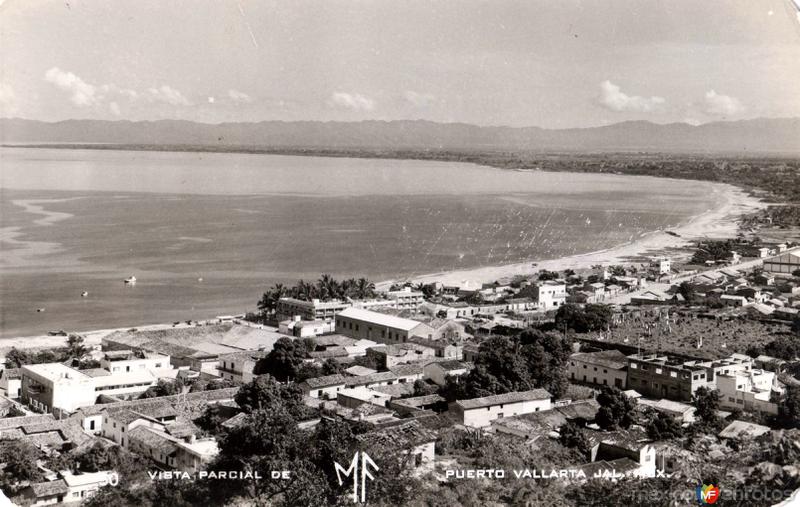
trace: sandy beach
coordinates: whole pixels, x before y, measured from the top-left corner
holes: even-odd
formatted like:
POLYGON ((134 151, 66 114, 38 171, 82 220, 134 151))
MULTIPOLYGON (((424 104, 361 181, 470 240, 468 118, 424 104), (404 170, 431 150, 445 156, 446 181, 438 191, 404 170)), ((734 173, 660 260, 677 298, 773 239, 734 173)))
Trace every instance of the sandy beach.
MULTIPOLYGON (((740 188, 725 184, 718 184, 713 187, 719 194, 717 199, 710 198, 709 202, 717 201, 719 205, 670 230, 655 231, 636 241, 608 249, 554 259, 537 260, 532 259, 528 262, 436 273, 414 277, 411 281, 415 283, 441 282, 447 285, 474 286, 518 275, 532 275, 541 270, 560 271, 567 269, 579 270, 589 268, 594 265, 608 265, 629 263, 632 258, 658 254, 665 251, 686 248, 692 241, 703 238, 733 238, 738 232, 740 217, 766 207, 767 203, 749 195, 740 188)), ((399 280, 390 280, 377 284, 378 288, 385 288, 399 280)))
MULTIPOLYGON (((66 345, 67 336, 59 336, 42 335, 38 336, 21 337, 4 339, 0 342, 0 357, 4 356, 11 348, 23 349, 41 349, 63 347, 66 345)), ((132 329, 129 327, 124 328, 119 328, 95 330, 79 332, 73 333, 83 336, 85 346, 90 347, 100 346, 103 338, 115 332, 125 330, 132 329)), ((170 324, 149 324, 151 325, 137 326, 136 328, 142 330, 168 329, 174 327, 170 324)))

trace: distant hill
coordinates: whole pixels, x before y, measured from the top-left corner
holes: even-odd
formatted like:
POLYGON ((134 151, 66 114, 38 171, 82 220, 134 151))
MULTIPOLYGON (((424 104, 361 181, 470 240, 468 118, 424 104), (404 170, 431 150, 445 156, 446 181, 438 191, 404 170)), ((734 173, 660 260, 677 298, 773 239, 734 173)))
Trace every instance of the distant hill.
POLYGON ((20 119, 0 119, 0 142, 8 144, 19 143, 104 143, 134 145, 196 145, 225 148, 237 147, 335 149, 368 149, 521 150, 688 152, 762 153, 767 152, 800 153, 800 118, 786 118, 714 122, 696 126, 683 123, 657 124, 644 121, 629 121, 601 127, 553 130, 539 128, 485 127, 459 123, 439 123, 421 120, 409 121, 319 122, 315 121, 206 124, 179 120, 141 121, 70 120, 52 123, 20 119))

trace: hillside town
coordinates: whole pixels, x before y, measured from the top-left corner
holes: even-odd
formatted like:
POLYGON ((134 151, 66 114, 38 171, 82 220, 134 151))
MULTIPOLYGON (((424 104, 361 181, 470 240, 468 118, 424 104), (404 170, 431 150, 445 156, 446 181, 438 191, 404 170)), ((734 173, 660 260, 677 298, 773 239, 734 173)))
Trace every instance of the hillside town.
POLYGON ((325 274, 317 282, 269 288, 252 314, 177 323, 157 329, 125 329, 106 335, 99 347, 87 346, 79 334, 67 334, 64 347, 52 350, 11 349, 0 363, 0 489, 15 505, 111 504, 200 505, 203 498, 219 503, 298 505, 318 494, 333 500, 349 493, 332 476, 334 463, 348 462, 354 451, 368 452, 379 463, 372 503, 469 504, 496 497, 508 503, 535 501, 556 505, 591 504, 601 498, 638 503, 642 498, 685 499, 700 484, 713 484, 748 505, 777 505, 800 487, 800 249, 796 244, 752 244, 730 241, 698 243, 692 258, 672 259, 664 255, 622 265, 596 266, 581 273, 545 271, 479 285, 396 283, 380 291, 367 279, 338 281, 325 274), (196 480, 222 475, 236 481, 196 480))

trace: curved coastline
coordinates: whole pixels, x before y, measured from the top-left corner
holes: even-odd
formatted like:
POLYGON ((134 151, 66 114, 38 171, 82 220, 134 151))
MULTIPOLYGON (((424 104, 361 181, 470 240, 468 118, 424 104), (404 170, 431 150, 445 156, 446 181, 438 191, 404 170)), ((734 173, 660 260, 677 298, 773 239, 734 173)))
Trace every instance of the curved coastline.
POLYGON ((397 282, 410 281, 417 283, 428 283, 439 282, 449 285, 468 285, 472 286, 518 275, 532 275, 541 270, 557 271, 586 269, 598 264, 608 265, 625 263, 636 257, 646 256, 650 252, 684 248, 693 241, 704 237, 721 238, 734 237, 738 231, 738 221, 741 216, 767 207, 767 203, 749 195, 742 189, 729 184, 709 183, 723 193, 719 205, 695 216, 668 230, 679 236, 670 235, 664 230, 657 230, 646 233, 636 240, 605 249, 551 259, 531 259, 525 262, 433 273, 401 279, 381 281, 377 286, 383 288, 397 282))

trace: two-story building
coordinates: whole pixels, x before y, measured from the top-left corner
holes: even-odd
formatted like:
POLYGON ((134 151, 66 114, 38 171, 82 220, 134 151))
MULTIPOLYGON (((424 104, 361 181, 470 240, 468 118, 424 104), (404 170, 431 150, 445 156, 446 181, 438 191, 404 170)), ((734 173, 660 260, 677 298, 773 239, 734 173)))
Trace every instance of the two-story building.
POLYGON ((627 356, 618 350, 614 349, 594 352, 581 352, 570 355, 567 371, 571 380, 598 385, 609 386, 625 389, 627 384, 627 356))
POLYGON ((348 308, 339 313, 336 317, 336 332, 355 339, 363 339, 372 340, 382 343, 399 343, 406 342, 413 336, 417 336, 432 339, 436 331, 426 324, 418 321, 357 308, 348 308))

